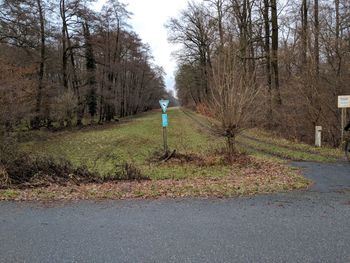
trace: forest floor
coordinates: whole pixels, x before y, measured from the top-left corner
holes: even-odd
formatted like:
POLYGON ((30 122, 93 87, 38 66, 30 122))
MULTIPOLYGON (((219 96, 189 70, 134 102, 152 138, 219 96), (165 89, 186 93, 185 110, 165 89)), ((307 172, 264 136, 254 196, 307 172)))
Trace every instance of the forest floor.
POLYGON ((54 200, 99 199, 148 198, 169 197, 227 197, 281 192, 307 188, 312 182, 303 177, 299 169, 288 165, 288 161, 305 161, 328 162, 336 161, 342 158, 342 153, 337 150, 325 148, 317 148, 307 145, 288 141, 257 130, 247 131, 238 138, 238 148, 243 154, 237 157, 233 164, 227 164, 222 156, 222 150, 225 146, 224 140, 213 135, 204 130, 209 125, 204 118, 194 113, 180 108, 169 109, 168 143, 171 150, 176 150, 176 154, 173 158, 166 162, 158 160, 162 153, 161 115, 159 111, 154 111, 127 118, 117 123, 104 126, 93 126, 79 130, 63 131, 55 133, 42 131, 30 135, 20 146, 23 151, 33 156, 50 156, 54 158, 63 158, 70 161, 75 167, 84 166, 104 177, 112 176, 118 168, 128 164, 150 180, 130 181, 113 181, 100 184, 92 183, 81 185, 69 184, 65 186, 52 185, 48 187, 40 187, 25 189, 19 189, 11 188, 0 190, 0 200, 54 200))

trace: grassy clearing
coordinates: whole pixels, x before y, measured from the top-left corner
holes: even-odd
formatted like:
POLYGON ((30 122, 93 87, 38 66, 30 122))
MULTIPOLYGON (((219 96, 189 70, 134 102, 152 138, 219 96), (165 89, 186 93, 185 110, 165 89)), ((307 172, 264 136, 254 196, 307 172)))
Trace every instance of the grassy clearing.
MULTIPOLYGON (((127 162, 134 164, 152 179, 178 179, 186 177, 201 176, 222 176, 223 171, 229 171, 219 163, 215 165, 217 169, 201 169, 191 164, 187 165, 165 164, 153 163, 149 161, 156 153, 160 153, 162 149, 162 142, 161 117, 159 112, 151 112, 134 118, 130 118, 127 122, 110 126, 104 129, 96 129, 68 132, 62 132, 51 134, 44 141, 38 140, 33 141, 23 144, 23 150, 31 153, 35 155, 49 155, 57 158, 62 157, 69 160, 76 166, 85 165, 90 169, 97 172, 103 176, 107 175, 115 170, 115 166, 127 162)), ((217 142, 217 140, 210 139, 207 135, 199 133, 194 129, 193 124, 190 119, 186 118, 180 110, 176 109, 169 110, 170 126, 168 130, 169 142, 170 149, 175 149, 183 154, 192 155, 206 156, 223 147, 223 144, 217 142)))
POLYGON ((169 197, 186 196, 211 196, 224 197, 293 190, 307 187, 311 183, 301 176, 298 171, 287 166, 278 158, 267 155, 257 150, 245 150, 252 153, 253 157, 245 157, 232 165, 228 165, 224 162, 220 152, 224 146, 224 140, 212 136, 202 130, 200 126, 180 109, 169 109, 169 149, 176 149, 182 156, 191 157, 191 161, 178 158, 172 159, 168 162, 155 162, 156 157, 160 155, 162 148, 161 114, 157 111, 146 113, 126 120, 116 124, 79 130, 67 131, 34 135, 32 140, 22 143, 22 150, 36 156, 51 156, 55 158, 64 158, 68 160, 75 166, 85 165, 88 169, 101 175, 106 176, 114 172, 117 166, 127 162, 138 168, 144 175, 150 177, 150 181, 129 182, 123 181, 100 184, 88 184, 80 186, 72 185, 61 187, 53 185, 49 187, 25 190, 0 190, 0 200, 55 200, 59 199, 124 198, 147 198, 165 196, 169 197))

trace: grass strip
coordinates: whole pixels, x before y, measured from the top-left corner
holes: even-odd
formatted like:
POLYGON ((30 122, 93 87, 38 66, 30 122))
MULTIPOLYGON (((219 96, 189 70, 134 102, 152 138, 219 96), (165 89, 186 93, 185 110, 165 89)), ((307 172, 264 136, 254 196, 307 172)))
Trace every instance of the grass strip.
POLYGON ((307 152, 308 153, 321 155, 328 158, 334 158, 339 159, 343 157, 343 153, 339 149, 335 149, 326 147, 314 147, 314 146, 302 143, 297 143, 283 138, 277 137, 272 134, 262 130, 253 129, 253 130, 246 131, 243 135, 248 138, 257 140, 264 143, 274 144, 278 146, 287 148, 291 150, 307 152))
POLYGON ((295 161, 303 161, 326 162, 334 162, 338 160, 336 158, 326 157, 321 155, 309 153, 308 152, 296 151, 283 147, 278 146, 273 144, 265 143, 257 140, 251 139, 248 138, 243 136, 239 136, 237 139, 238 142, 243 143, 243 144, 263 152, 285 159, 287 159, 295 161))

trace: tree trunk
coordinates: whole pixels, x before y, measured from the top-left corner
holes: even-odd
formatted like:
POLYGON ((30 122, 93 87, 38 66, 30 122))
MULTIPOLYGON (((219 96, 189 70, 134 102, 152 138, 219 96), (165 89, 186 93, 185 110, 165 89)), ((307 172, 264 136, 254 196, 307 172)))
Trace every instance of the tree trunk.
POLYGON ((77 110, 77 126, 81 126, 84 113, 84 106, 80 92, 78 80, 76 72, 76 68, 74 55, 73 50, 71 43, 67 26, 65 26, 65 27, 67 42, 71 64, 72 69, 71 69, 73 77, 72 82, 72 86, 78 101, 77 110))
POLYGON ((247 40, 249 59, 249 75, 252 76, 256 81, 255 66, 255 52, 253 42, 255 41, 253 40, 254 34, 253 29, 253 25, 252 16, 253 18, 252 9, 252 5, 250 1, 248 1, 247 6, 247 12, 248 10, 247 17, 247 40))
POLYGON ((41 108, 42 104, 42 98, 43 80, 44 76, 45 56, 45 24, 44 17, 41 0, 37 0, 37 4, 39 13, 40 33, 40 40, 41 38, 40 47, 40 60, 38 76, 38 87, 36 99, 36 104, 35 111, 36 115, 34 120, 33 123, 33 128, 39 128, 41 120, 42 120, 41 112, 42 112, 41 108))
POLYGON ((279 42, 278 35, 278 22, 277 9, 276 0, 271 0, 271 9, 272 29, 272 57, 271 61, 274 74, 274 87, 276 94, 275 96, 277 105, 282 105, 282 101, 280 92, 279 79, 278 58, 278 40, 279 42))
POLYGON ((227 136, 227 140, 228 154, 228 158, 229 162, 232 162, 233 160, 233 158, 236 153, 235 136, 230 134, 230 135, 227 136))
POLYGON ((91 118, 91 124, 93 121, 93 119, 97 111, 97 102, 96 81, 96 63, 95 61, 93 49, 91 41, 89 25, 87 21, 83 24, 84 37, 85 39, 85 51, 86 61, 87 79, 88 91, 87 98, 88 110, 90 114, 91 118))
POLYGON ((216 6, 218 18, 218 26, 220 41, 220 48, 221 50, 224 45, 224 38, 223 21, 223 1, 221 0, 217 0, 216 2, 216 6))
POLYGON ((265 71, 266 69, 267 82, 268 94, 269 98, 269 102, 267 114, 267 120, 268 128, 271 128, 271 126, 273 122, 273 117, 272 113, 273 105, 272 83, 271 64, 270 42, 270 29, 269 8, 269 0, 264 0, 264 8, 263 12, 265 37, 264 40, 264 47, 266 64, 265 71))
POLYGON ((66 21, 65 4, 65 0, 60 0, 60 13, 62 21, 62 65, 63 87, 64 85, 65 90, 68 90, 68 83, 67 64, 67 53, 66 42, 67 38, 66 33, 66 28, 67 26, 66 21))
POLYGON ((314 19, 315 23, 314 28, 315 32, 314 34, 315 38, 314 47, 314 57, 315 69, 316 77, 319 78, 319 38, 319 2, 318 0, 314 0, 314 19))
POLYGON ((303 0, 302 2, 301 13, 301 21, 302 25, 301 34, 301 72, 304 74, 307 66, 307 39, 308 32, 307 28, 308 26, 308 11, 307 0, 303 0))
POLYGON ((337 72, 336 73, 338 77, 340 76, 341 72, 341 67, 342 59, 340 53, 340 31, 340 21, 339 4, 339 0, 335 0, 336 21, 335 36, 335 48, 337 60, 337 69, 336 67, 337 72))

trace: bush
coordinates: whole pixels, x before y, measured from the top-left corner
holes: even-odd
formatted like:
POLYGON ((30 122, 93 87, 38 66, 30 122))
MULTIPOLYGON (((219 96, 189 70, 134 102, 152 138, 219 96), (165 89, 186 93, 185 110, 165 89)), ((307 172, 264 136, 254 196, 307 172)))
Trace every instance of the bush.
POLYGON ((15 159, 18 155, 18 146, 16 137, 13 135, 8 134, 0 131, 0 164, 5 164, 11 160, 15 159))
POLYGON ((18 157, 13 159, 9 159, 5 162, 1 162, 0 167, 0 189, 15 188, 28 188, 48 186, 52 184, 62 185, 73 184, 79 185, 81 183, 99 183, 103 181, 99 175, 91 172, 85 167, 75 168, 69 161, 62 159, 58 160, 48 157, 31 157, 23 154, 18 157))
POLYGON ((16 188, 20 189, 42 187, 46 187, 52 185, 66 186, 70 184, 75 185, 94 183, 101 183, 122 180, 149 180, 150 178, 142 174, 140 170, 132 164, 126 163, 120 165, 116 165, 116 169, 114 173, 106 177, 102 177, 97 173, 91 172, 85 166, 75 167, 68 161, 64 159, 54 159, 51 157, 32 157, 27 154, 20 154, 13 159, 9 158, 5 162, 1 161, 0 164, 0 189, 16 188))

